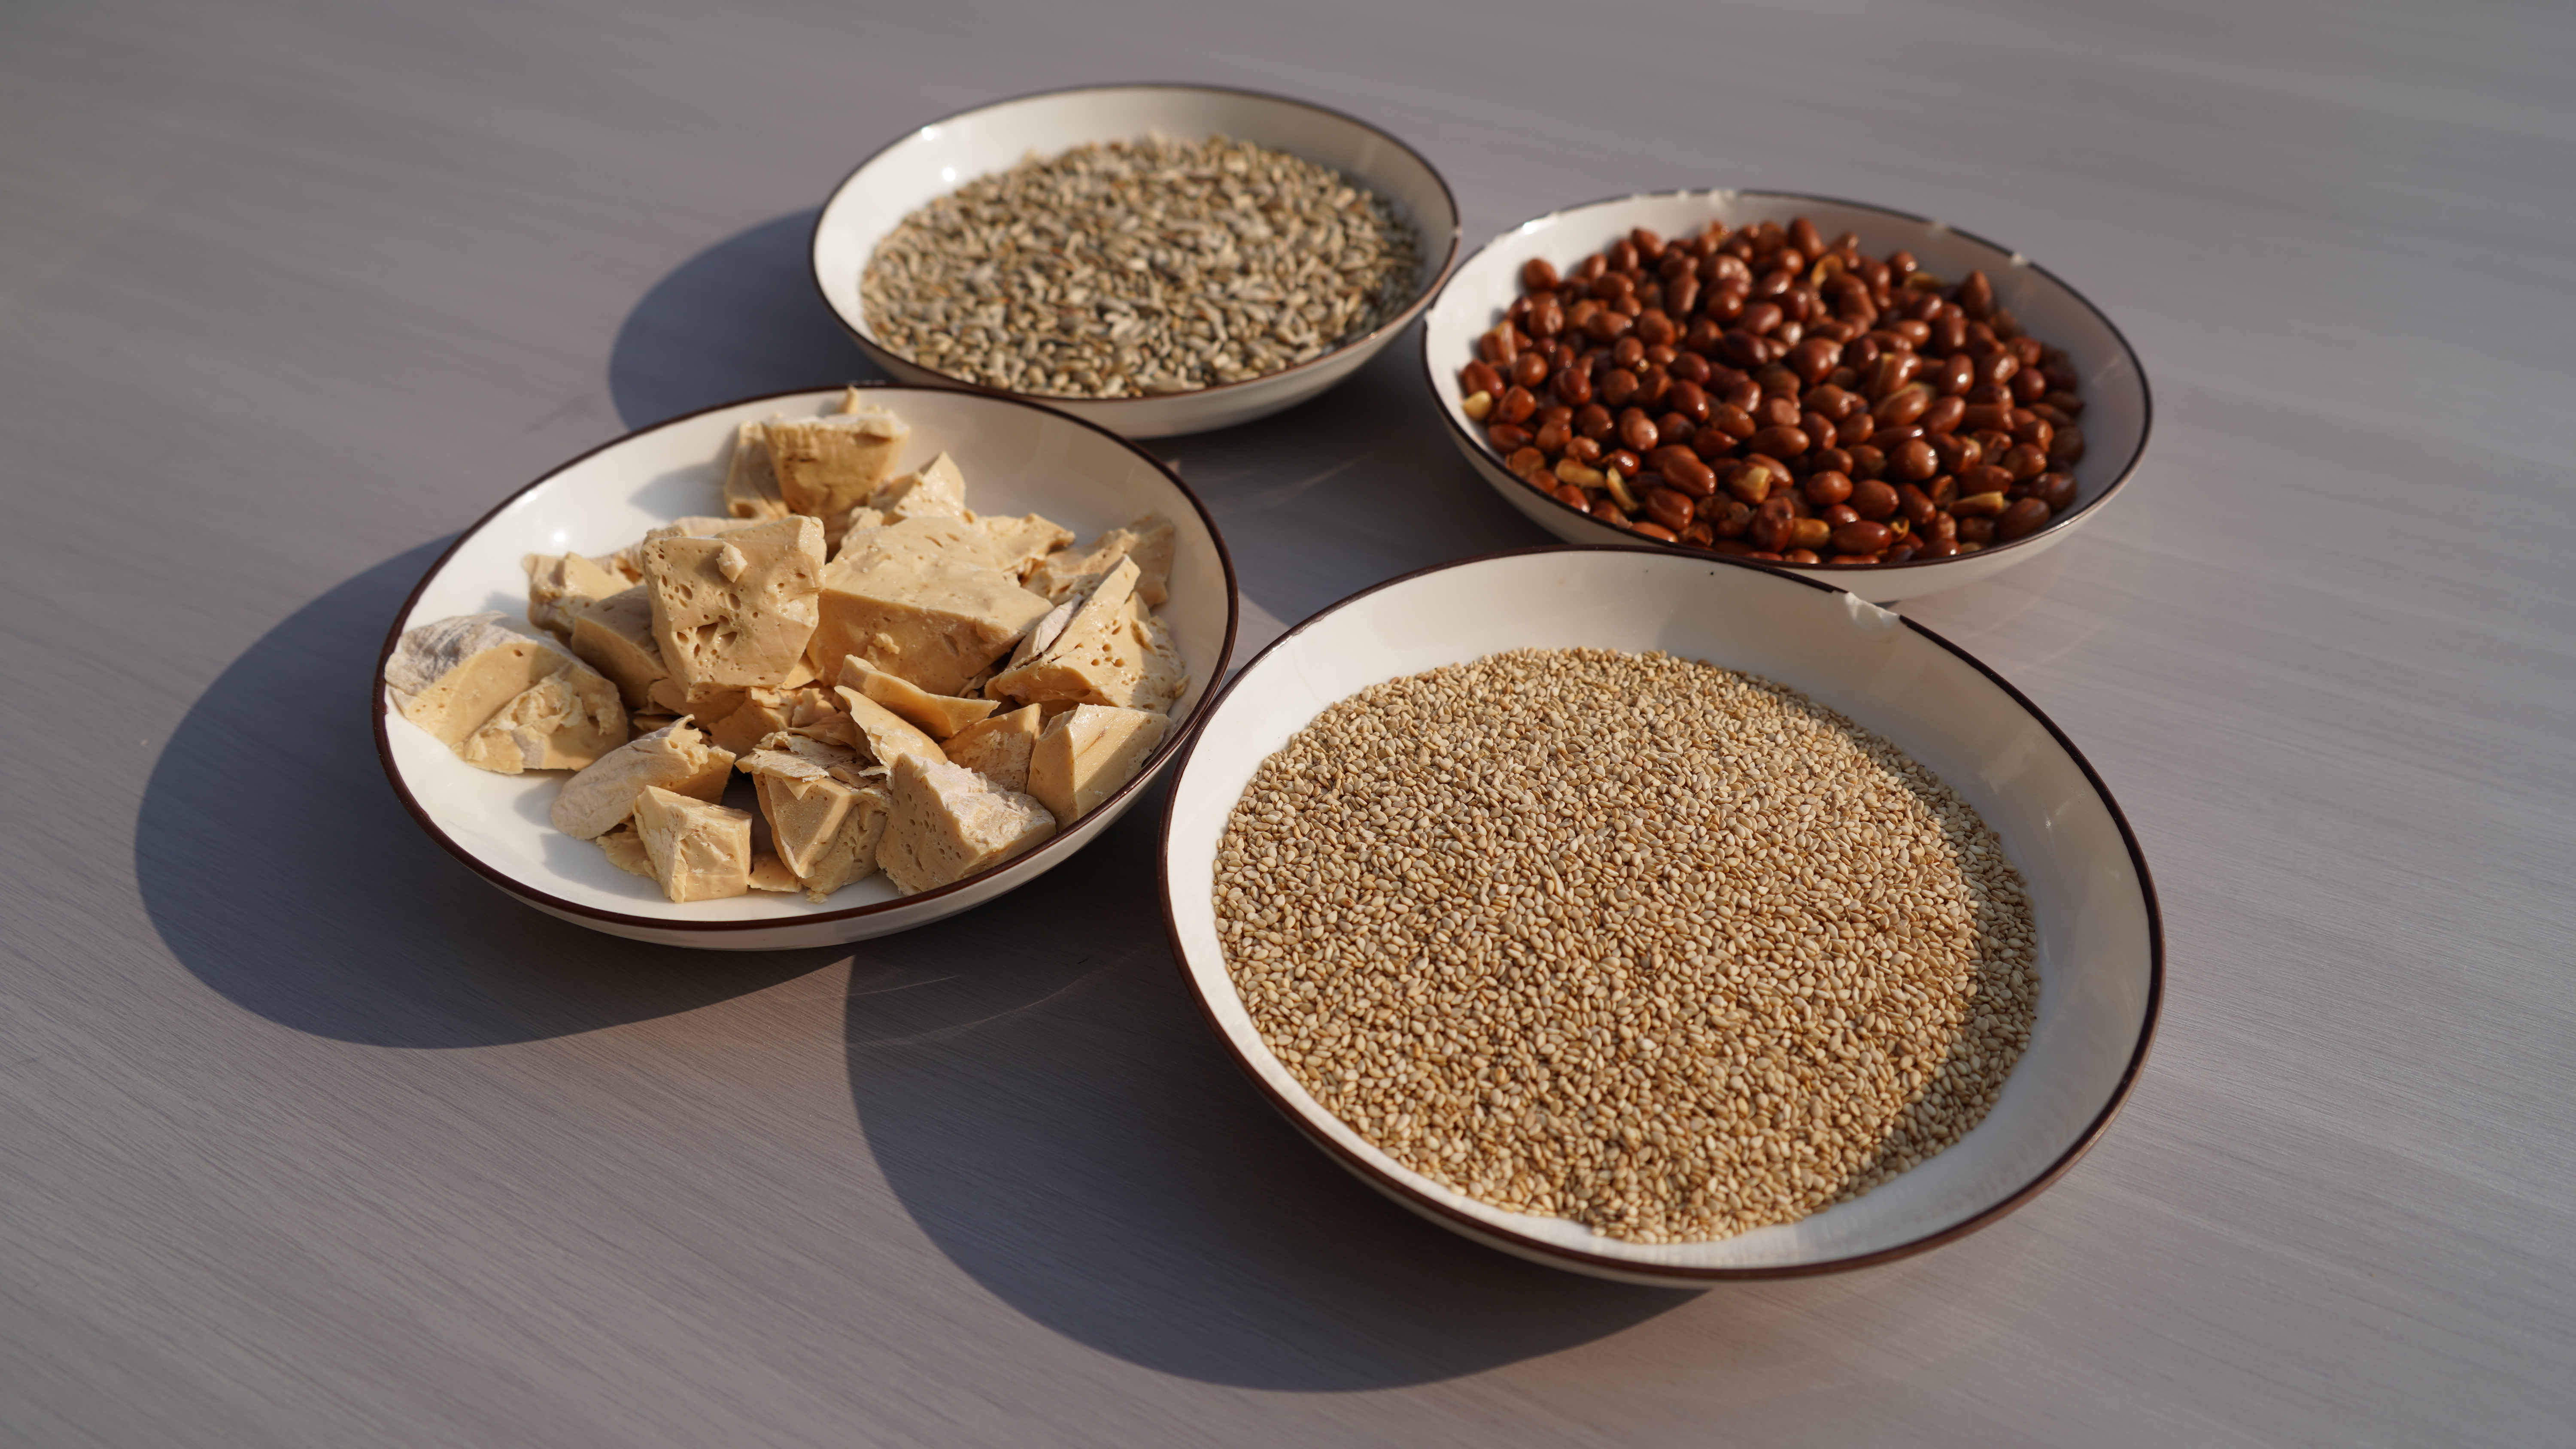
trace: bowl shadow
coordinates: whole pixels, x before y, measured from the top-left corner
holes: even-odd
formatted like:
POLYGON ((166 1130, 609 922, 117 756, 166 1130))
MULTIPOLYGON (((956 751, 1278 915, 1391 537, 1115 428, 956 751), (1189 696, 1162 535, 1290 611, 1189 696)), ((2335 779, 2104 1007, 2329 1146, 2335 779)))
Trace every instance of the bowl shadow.
POLYGON ((372 742, 370 685, 385 627, 448 541, 439 539, 367 569, 296 611, 225 668, 186 714, 153 767, 142 798, 134 843, 137 881, 150 921, 177 959, 210 988, 247 1010, 314 1036, 393 1047, 472 1047, 545 1039, 674 1014, 762 989, 848 956, 846 948, 773 953, 696 952, 617 939, 559 921, 502 894, 429 840, 391 791, 372 742))
POLYGON ((609 394, 622 422, 632 430, 742 397, 885 378, 839 325, 814 288, 808 244, 818 209, 810 208, 772 219, 726 238, 691 257, 652 286, 624 320, 611 347, 608 369, 609 394))
POLYGON ((1693 1292, 1617 1285, 1525 1263, 1442 1231, 1379 1197, 1329 1162, 1264 1103, 1220 1048, 1164 944, 1156 886, 1161 786, 1078 856, 978 916, 1004 911, 1027 926, 1024 948, 996 957, 990 922, 971 928, 963 917, 857 947, 847 1012, 850 1081, 857 1113, 884 1178, 931 1240, 978 1282, 1029 1317, 1089 1346, 1154 1370, 1232 1386, 1325 1393, 1448 1379, 1606 1337, 1693 1300, 1693 1292))

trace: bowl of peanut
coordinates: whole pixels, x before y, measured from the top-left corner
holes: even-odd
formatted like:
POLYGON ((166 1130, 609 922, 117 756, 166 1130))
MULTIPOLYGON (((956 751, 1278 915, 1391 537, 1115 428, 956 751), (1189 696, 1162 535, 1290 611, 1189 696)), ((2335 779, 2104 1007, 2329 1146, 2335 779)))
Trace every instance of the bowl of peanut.
POLYGON ((2134 475, 2151 429, 2152 399, 2139 359, 2115 326, 2076 290, 2019 254, 1935 221, 1859 204, 1796 194, 1715 190, 1639 195, 1575 207, 1526 222, 1463 262, 1424 317, 1424 372, 1457 447, 1507 502, 1569 543, 1645 542, 1735 556, 1824 579, 1878 603, 1973 583, 2056 545, 2099 513, 2134 475))

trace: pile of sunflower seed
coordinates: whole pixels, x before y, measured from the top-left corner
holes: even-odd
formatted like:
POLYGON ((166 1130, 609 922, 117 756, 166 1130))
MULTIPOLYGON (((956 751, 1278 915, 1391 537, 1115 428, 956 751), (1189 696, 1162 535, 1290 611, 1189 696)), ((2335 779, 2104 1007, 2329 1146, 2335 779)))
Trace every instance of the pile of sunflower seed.
POLYGON ((1249 143, 1215 137, 1090 145, 975 180, 906 216, 876 247, 862 275, 862 300, 869 329, 886 347, 925 366, 982 385, 1046 395, 1100 398, 1178 393, 1265 375, 1312 360, 1387 323, 1414 297, 1421 267, 1418 233, 1393 205, 1335 170, 1249 143))
POLYGON ((1321 1105, 1409 1169, 1495 1207, 1577 1220, 1606 1235, 1648 1243, 1714 1239, 1805 1216, 1866 1192, 1954 1143, 1985 1116, 2029 1039, 2038 999, 2033 918, 2022 880, 1971 805, 1890 743, 1793 691, 1740 673, 1660 654, 1522 650, 1378 684, 1328 708, 1260 767, 1232 813, 1215 865, 1214 900, 1230 975, 1265 1042, 1321 1105))

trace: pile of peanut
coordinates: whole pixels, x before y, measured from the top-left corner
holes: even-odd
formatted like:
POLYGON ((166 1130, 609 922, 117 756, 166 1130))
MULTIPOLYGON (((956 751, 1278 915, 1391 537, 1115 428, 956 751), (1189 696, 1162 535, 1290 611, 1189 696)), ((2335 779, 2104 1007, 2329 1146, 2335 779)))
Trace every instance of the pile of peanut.
POLYGON ((2028 337, 1980 270, 1952 284, 1922 271, 1909 251, 1869 258, 1853 232, 1826 241, 1807 217, 1785 226, 1767 220, 1729 232, 1723 223, 1668 242, 1642 227, 1562 274, 1544 258, 1524 264, 1523 291, 1460 374, 1466 415, 1481 426, 1509 472, 1562 503, 1646 538, 1778 563, 1868 565, 1947 557, 2035 534, 2076 504, 2075 464, 2084 454, 2076 373, 2066 352, 2028 337))

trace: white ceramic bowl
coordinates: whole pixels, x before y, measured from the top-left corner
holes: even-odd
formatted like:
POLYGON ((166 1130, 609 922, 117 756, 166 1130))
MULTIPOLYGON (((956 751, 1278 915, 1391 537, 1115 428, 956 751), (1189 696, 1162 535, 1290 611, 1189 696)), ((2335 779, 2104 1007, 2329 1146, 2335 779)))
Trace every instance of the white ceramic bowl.
POLYGON ((1522 263, 1540 256, 1566 269, 1642 225, 1670 238, 1696 231, 1715 219, 1734 227, 1765 219, 1785 224, 1803 214, 1827 237, 1852 230, 1872 257, 1908 248, 1928 272, 1954 280, 1980 267, 2032 337, 2068 350, 2081 377, 2087 453, 2077 466, 2078 507, 2035 535, 1952 557, 1869 568, 1773 566, 1823 579, 1875 602, 1892 602, 1976 582, 2054 547, 2095 517, 2132 476, 2147 444, 2153 410, 2149 388, 2136 356, 2114 325, 2070 286, 2022 256, 1939 222, 1856 203, 1784 193, 1715 190, 1656 193, 1591 203, 1538 217, 1497 238, 1460 265, 1426 315, 1422 346, 1425 377, 1453 440, 1487 482, 1517 509, 1563 540, 1589 544, 1635 544, 1639 538, 1534 490, 1504 470, 1480 426, 1466 418, 1456 377, 1475 354, 1475 344, 1519 295, 1522 263))
POLYGON ((720 514, 721 463, 739 422, 780 413, 803 417, 827 410, 841 390, 772 395, 714 407, 636 432, 567 463, 519 491, 466 532, 431 569, 394 621, 377 666, 377 744, 388 778, 419 824, 459 859, 502 890, 552 915, 608 933, 665 944, 722 949, 777 949, 843 943, 923 925, 1001 895, 1064 861, 1124 812, 1202 720, 1231 656, 1236 623, 1234 570, 1214 524, 1197 498, 1164 466, 1122 438, 1041 407, 966 390, 882 387, 869 392, 912 424, 907 468, 948 450, 962 467, 970 505, 984 513, 1039 512, 1086 538, 1157 510, 1176 524, 1177 550, 1163 616, 1191 673, 1191 685, 1171 711, 1175 726, 1132 783, 1029 853, 946 887, 903 897, 879 874, 815 904, 798 895, 757 893, 727 900, 672 904, 651 881, 617 870, 596 845, 556 832, 547 815, 565 772, 503 776, 467 766, 431 736, 390 712, 384 691, 383 662, 401 631, 436 619, 493 609, 523 621, 527 590, 520 559, 527 552, 609 554, 676 516, 720 514))
POLYGON ((1666 1283, 1821 1273, 1900 1257, 1968 1233, 2026 1201, 2070 1166, 2105 1128, 2144 1062, 2162 991, 2161 930, 2151 882, 2133 834, 2099 779, 2061 733, 2005 681, 1930 631, 1846 593, 1740 561, 1637 545, 1526 550, 1436 567, 1375 587, 1321 612, 1272 644, 1235 678, 1184 757, 1167 805, 1162 864, 1166 914, 1176 956, 1220 1036, 1262 1093, 1341 1164, 1399 1203, 1442 1225, 1531 1260, 1619 1280, 1666 1283), (2040 1003, 2031 1042, 1988 1117, 1950 1149, 1862 1197, 1805 1219, 1714 1242, 1646 1245, 1598 1235, 1573 1221, 1507 1212, 1469 1199, 1405 1168, 1320 1107, 1263 1043, 1225 970, 1211 897, 1213 863, 1231 809, 1260 763, 1325 707, 1370 684, 1511 648, 1575 646, 1664 651, 1758 674, 1799 690, 1891 740, 1958 790, 1994 829, 2028 883, 2039 937, 2040 1003))
POLYGON ((1424 158, 1392 136, 1353 118, 1301 101, 1251 92, 1200 86, 1142 84, 1079 88, 996 102, 924 125, 869 157, 841 183, 820 212, 811 242, 815 279, 828 305, 871 359, 901 381, 963 383, 890 350, 869 327, 860 296, 861 274, 878 241, 907 214, 970 179, 1084 144, 1160 136, 1196 140, 1216 133, 1294 154, 1353 176, 1409 214, 1420 235, 1423 262, 1414 298, 1400 314, 1353 342, 1304 364, 1265 376, 1180 394, 1101 400, 1018 393, 1134 438, 1194 433, 1248 422, 1302 402, 1347 377, 1396 337, 1420 313, 1457 257, 1460 237, 1456 204, 1442 177, 1424 158))

